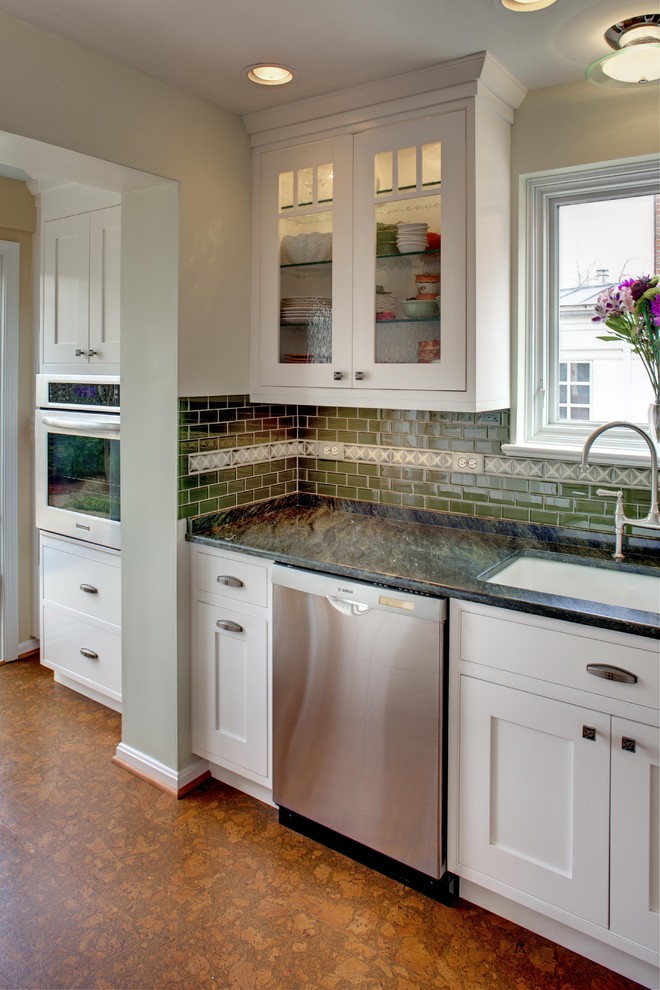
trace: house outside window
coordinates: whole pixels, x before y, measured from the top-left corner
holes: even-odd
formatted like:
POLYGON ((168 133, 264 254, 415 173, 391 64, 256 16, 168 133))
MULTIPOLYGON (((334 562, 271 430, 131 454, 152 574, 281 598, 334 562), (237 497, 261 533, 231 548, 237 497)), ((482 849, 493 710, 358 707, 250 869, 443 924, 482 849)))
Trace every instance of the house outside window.
POLYGON ((558 414, 560 420, 566 420, 587 421, 591 420, 591 362, 560 361, 559 368, 559 395, 558 414))
MULTIPOLYGON (((504 448, 507 453, 523 455, 577 456, 590 432, 601 423, 617 419, 645 425, 652 390, 641 362, 625 343, 599 339, 608 329, 591 321, 599 293, 627 278, 660 272, 660 158, 652 157, 537 174, 521 178, 521 203, 525 212, 525 226, 519 331, 516 352, 517 387, 513 411, 513 441, 504 448)), ((629 431, 607 433, 599 449, 610 448, 611 460, 635 462, 647 447, 629 431)))

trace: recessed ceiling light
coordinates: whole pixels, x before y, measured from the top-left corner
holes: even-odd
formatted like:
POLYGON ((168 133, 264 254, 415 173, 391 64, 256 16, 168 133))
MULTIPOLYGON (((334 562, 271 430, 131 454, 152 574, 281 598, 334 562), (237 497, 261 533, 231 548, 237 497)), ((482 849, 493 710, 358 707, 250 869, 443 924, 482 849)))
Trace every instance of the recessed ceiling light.
POLYGON ((504 7, 505 9, 516 12, 526 12, 538 10, 551 6, 557 0, 495 0, 495 5, 504 7))
POLYGON ((291 82, 293 78, 293 70, 286 66, 279 64, 273 64, 259 63, 248 67, 243 71, 251 81, 258 84, 271 86, 278 85, 282 85, 291 82))
POLYGON ((648 14, 628 18, 611 26, 605 33, 605 39, 614 50, 589 65, 585 72, 586 79, 603 85, 616 86, 636 85, 660 82, 660 14, 648 14))

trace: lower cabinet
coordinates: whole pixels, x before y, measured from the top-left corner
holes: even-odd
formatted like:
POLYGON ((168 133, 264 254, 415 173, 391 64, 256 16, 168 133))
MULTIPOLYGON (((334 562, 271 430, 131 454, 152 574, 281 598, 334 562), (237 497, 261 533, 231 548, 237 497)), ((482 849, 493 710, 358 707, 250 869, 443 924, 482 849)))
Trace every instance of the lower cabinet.
POLYGON ((658 965, 660 922, 660 778, 658 702, 659 650, 654 640, 468 603, 451 603, 448 867, 461 877, 653 965, 658 965))
POLYGON ((242 555, 216 551, 204 546, 192 545, 193 591, 192 731, 194 752, 213 764, 267 788, 271 787, 270 720, 270 601, 269 564, 242 555))
POLYGON ((121 558, 119 552, 79 541, 40 532, 40 619, 41 663, 54 671, 56 681, 117 711, 121 711, 122 690, 121 667, 121 558))

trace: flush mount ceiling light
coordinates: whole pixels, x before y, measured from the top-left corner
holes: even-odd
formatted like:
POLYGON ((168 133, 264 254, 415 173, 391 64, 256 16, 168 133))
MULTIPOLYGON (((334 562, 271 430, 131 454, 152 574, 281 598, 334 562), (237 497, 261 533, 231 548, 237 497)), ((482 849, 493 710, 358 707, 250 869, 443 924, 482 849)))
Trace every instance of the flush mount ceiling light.
POLYGON ((504 7, 505 9, 516 12, 526 12, 533 11, 545 8, 554 4, 557 0, 495 0, 495 5, 504 7))
POLYGON ((611 26, 605 33, 604 37, 614 51, 591 63, 585 71, 586 78, 603 85, 618 86, 637 84, 657 83, 660 79, 660 14, 646 14, 625 19, 611 26))
POLYGON ((261 63, 252 65, 243 70, 248 79, 257 84, 271 86, 283 85, 292 81, 293 77, 293 71, 289 67, 279 64, 272 64, 261 63))

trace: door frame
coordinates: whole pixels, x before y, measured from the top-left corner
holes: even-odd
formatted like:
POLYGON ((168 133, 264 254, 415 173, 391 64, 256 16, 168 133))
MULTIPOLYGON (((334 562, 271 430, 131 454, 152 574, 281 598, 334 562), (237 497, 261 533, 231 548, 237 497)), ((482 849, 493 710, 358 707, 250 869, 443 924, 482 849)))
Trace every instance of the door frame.
POLYGON ((18 355, 20 246, 17 242, 0 241, 0 663, 17 659, 18 655, 18 436, 18 355))

